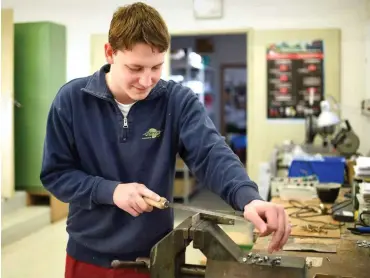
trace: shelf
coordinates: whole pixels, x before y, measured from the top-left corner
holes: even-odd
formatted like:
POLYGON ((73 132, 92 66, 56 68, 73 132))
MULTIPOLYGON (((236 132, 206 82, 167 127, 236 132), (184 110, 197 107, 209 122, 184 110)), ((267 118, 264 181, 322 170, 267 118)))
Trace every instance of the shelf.
POLYGON ((174 181, 173 195, 174 199, 178 201, 181 200, 185 203, 188 203, 189 199, 194 195, 197 189, 197 183, 195 178, 179 155, 176 160, 176 173, 174 181))
POLYGON ((193 65, 187 65, 186 62, 177 63, 180 61, 173 60, 175 61, 171 61, 171 69, 174 70, 181 70, 186 71, 188 69, 196 71, 204 70, 205 71, 212 71, 213 73, 214 69, 213 68, 206 65, 202 65, 204 66, 202 68, 196 67, 191 66, 193 65))
POLYGON ((169 78, 182 84, 187 87, 191 88, 193 92, 199 95, 200 102, 204 104, 205 100, 204 98, 205 94, 210 95, 214 89, 214 74, 215 70, 209 65, 204 63, 203 58, 198 54, 193 52, 191 48, 187 48, 183 50, 183 55, 180 55, 181 59, 171 59, 171 65, 170 76, 174 76, 169 78))

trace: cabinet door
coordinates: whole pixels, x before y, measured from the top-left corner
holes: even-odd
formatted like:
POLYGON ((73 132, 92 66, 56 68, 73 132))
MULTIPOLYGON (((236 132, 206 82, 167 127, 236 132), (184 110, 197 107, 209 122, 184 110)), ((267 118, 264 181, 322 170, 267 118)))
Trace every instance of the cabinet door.
POLYGON ((59 89, 65 82, 66 71, 65 28, 50 22, 35 22, 33 23, 19 23, 15 24, 15 94, 17 99, 22 104, 21 108, 16 110, 15 117, 15 132, 16 188, 20 190, 39 190, 43 188, 39 177, 41 168, 46 124, 50 106, 59 89))
POLYGON ((49 27, 50 29, 50 43, 49 52, 50 56, 48 64, 50 71, 49 93, 48 93, 46 98, 44 104, 49 112, 49 107, 56 95, 59 90, 67 81, 67 31, 65 26, 63 25, 51 23, 49 27))
POLYGON ((14 192, 14 121, 13 117, 14 107, 14 90, 13 86, 14 64, 14 35, 13 10, 2 9, 1 16, 1 42, 2 46, 1 53, 1 62, 2 60, 1 69, 2 69, 1 74, 0 111, 1 125, 1 163, 0 161, 1 193, 3 198, 11 198, 14 192))
POLYGON ((303 43, 319 40, 323 40, 324 50, 324 95, 331 95, 340 101, 340 31, 331 29, 301 30, 297 29, 295 30, 252 30, 248 31, 248 43, 247 47, 248 57, 248 103, 247 107, 248 111, 248 117, 247 121, 248 129, 248 173, 255 181, 258 177, 259 169, 261 163, 269 161, 273 149, 275 145, 280 145, 286 140, 293 140, 296 144, 304 143, 305 135, 305 125, 304 120, 295 120, 291 119, 273 120, 267 118, 267 50, 269 45, 284 42, 291 44, 298 43, 303 43))
MULTIPOLYGON (((90 41, 91 45, 91 56, 90 60, 91 64, 90 71, 91 74, 100 69, 106 62, 104 51, 104 46, 108 41, 108 35, 106 34, 93 34, 90 41)), ((166 80, 169 76, 170 70, 169 53, 167 52, 165 56, 165 62, 163 66, 162 78, 166 80)))

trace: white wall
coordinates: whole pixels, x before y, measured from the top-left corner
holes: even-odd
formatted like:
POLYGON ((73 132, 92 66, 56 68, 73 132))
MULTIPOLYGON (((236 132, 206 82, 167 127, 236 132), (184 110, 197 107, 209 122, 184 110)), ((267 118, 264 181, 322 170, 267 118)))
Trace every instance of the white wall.
POLYGON ((366 76, 366 88, 367 98, 369 98, 370 100, 370 18, 366 24, 365 34, 366 38, 365 46, 366 48, 366 58, 365 56, 366 64, 366 71, 365 69, 366 76))
MULTIPOLYGON (((365 94, 364 98, 369 99, 370 99, 370 1, 368 1, 368 19, 366 23, 365 32, 365 52, 365 81, 366 85, 365 86, 365 94)), ((367 147, 367 151, 366 155, 370 156, 370 139, 368 139, 368 134, 370 134, 370 117, 365 118, 367 119, 363 119, 364 125, 364 129, 363 134, 366 138, 361 138, 363 142, 363 140, 367 140, 367 143, 365 143, 367 147)))
MULTIPOLYGON (((350 120, 356 132, 361 136, 361 151, 368 151, 370 147, 370 142, 367 138, 370 128, 370 120, 360 115, 360 102, 366 96, 370 97, 369 86, 365 86, 365 69, 367 70, 366 76, 370 76, 369 66, 365 67, 365 29, 368 33, 370 28, 366 29, 365 24, 370 18, 370 10, 368 6, 368 0, 286 0, 282 1, 270 0, 249 1, 243 0, 224 0, 224 17, 220 20, 212 20, 196 21, 193 16, 191 0, 151 0, 145 1, 158 9, 168 23, 171 32, 224 29, 243 28, 270 29, 289 28, 338 28, 342 29, 341 94, 341 102, 345 105, 342 109, 342 115, 350 120)), ((68 80, 89 73, 90 62, 89 43, 91 33, 107 33, 112 13, 117 6, 135 1, 113 0, 98 1, 94 2, 87 0, 2 0, 2 7, 14 8, 14 18, 16 22, 50 20, 67 25, 68 31, 68 80)))
MULTIPOLYGON (((366 43, 366 72, 370 73, 370 20, 369 23, 367 25, 366 31, 368 35, 367 34, 366 43)), ((367 95, 370 99, 370 80, 369 76, 367 76, 366 80, 367 88, 366 86, 367 95)))

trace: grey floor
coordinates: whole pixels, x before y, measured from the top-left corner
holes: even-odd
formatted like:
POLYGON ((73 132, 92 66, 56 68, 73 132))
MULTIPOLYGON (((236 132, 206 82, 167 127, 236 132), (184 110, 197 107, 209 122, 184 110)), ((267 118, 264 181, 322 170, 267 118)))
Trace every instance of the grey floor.
MULTIPOLYGON (((23 277, 32 278, 64 278, 65 249, 67 240, 67 235, 65 229, 65 219, 59 222, 48 226, 39 231, 28 236, 12 244, 2 248, 2 271, 1 278, 19 278, 23 277)), ((219 197, 208 191, 203 190, 192 198, 190 204, 199 207, 219 210, 230 209, 219 197)), ((238 234, 239 240, 241 236, 245 242, 250 238, 250 226, 246 223, 241 222, 234 226, 220 226, 227 232, 231 234, 238 234)), ((186 259, 187 263, 199 264, 204 257, 199 250, 195 249, 190 245, 187 250, 186 259)), ((176 226, 193 213, 181 211, 175 211, 176 218, 175 223, 176 226)))

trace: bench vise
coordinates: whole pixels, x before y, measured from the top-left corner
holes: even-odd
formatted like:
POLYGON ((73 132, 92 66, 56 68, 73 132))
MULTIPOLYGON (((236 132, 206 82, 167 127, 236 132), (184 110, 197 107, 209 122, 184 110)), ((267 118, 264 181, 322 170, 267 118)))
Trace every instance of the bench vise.
POLYGON ((200 213, 188 218, 162 239, 153 247, 150 254, 150 258, 137 258, 135 262, 119 261, 112 261, 112 268, 135 268, 139 271, 150 273, 150 277, 155 278, 184 278, 197 277, 216 278, 220 277, 237 278, 247 278, 252 277, 267 278, 271 277, 278 278, 306 278, 306 272, 307 270, 305 258, 299 257, 291 257, 285 256, 281 257, 264 254, 255 254, 249 253, 241 249, 217 224, 235 224, 232 220, 200 213), (206 265, 195 265, 185 264, 185 256, 186 248, 193 241, 193 247, 200 250, 204 254, 207 259, 206 265))

